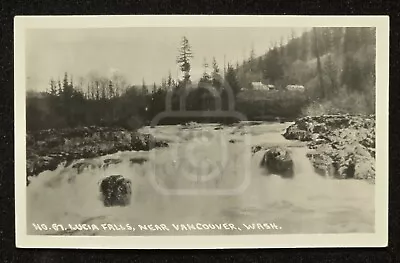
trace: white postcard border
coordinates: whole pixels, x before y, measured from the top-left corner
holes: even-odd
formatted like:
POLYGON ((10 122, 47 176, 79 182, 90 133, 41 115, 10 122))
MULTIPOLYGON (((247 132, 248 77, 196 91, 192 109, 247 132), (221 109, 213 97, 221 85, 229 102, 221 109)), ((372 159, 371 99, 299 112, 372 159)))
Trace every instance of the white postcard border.
POLYGON ((14 79, 15 155, 15 196, 16 246, 22 248, 91 248, 114 249, 198 249, 221 248, 285 248, 308 247, 386 247, 388 240, 388 127, 389 83, 389 16, 204 16, 179 16, 175 15, 167 16, 162 15, 150 16, 18 16, 14 18, 14 79), (200 236, 114 236, 110 237, 98 236, 93 237, 83 236, 43 236, 27 235, 26 212, 26 155, 25 140, 26 136, 25 105, 25 30, 29 28, 93 28, 138 27, 269 27, 267 26, 280 27, 376 27, 376 136, 376 171, 377 175, 375 189, 375 234, 302 234, 258 235, 200 236))

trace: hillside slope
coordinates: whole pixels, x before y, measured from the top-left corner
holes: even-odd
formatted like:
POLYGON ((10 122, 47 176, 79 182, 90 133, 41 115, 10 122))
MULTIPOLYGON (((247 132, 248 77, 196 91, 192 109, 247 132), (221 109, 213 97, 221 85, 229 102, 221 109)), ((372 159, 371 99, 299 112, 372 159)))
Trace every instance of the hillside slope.
POLYGON ((293 110, 306 115, 312 115, 328 113, 360 113, 371 114, 375 112, 374 102, 375 98, 375 28, 319 28, 312 31, 306 32, 300 36, 292 38, 286 45, 275 46, 262 56, 250 59, 236 69, 239 82, 244 89, 238 98, 238 103, 248 105, 245 107, 251 107, 250 102, 263 100, 268 101, 284 97, 290 100, 297 100, 295 95, 288 96, 284 95, 280 96, 268 91, 260 92, 251 90, 250 82, 260 81, 266 84, 274 84, 277 88, 282 89, 290 84, 297 84, 305 86, 305 98, 299 94, 299 99, 294 104, 305 103, 299 112, 299 107, 293 107, 293 110))

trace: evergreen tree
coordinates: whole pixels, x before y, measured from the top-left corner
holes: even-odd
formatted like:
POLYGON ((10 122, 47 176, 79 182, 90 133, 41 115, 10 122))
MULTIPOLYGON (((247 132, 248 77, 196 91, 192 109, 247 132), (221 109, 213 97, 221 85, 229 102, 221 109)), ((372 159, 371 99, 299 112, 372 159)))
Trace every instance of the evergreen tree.
MULTIPOLYGON (((283 37, 280 38, 279 47, 279 54, 281 58, 285 57, 286 51, 285 45, 284 42, 283 37)), ((276 48, 277 47, 277 43, 275 41, 272 45, 270 50, 272 50, 276 48)))
POLYGON ((181 46, 179 50, 179 53, 176 61, 178 64, 184 76, 183 75, 183 80, 185 84, 189 83, 190 81, 190 69, 191 71, 190 59, 193 58, 193 54, 191 50, 191 47, 187 38, 185 35, 182 39, 181 46))
POLYGON ((345 27, 344 37, 344 41, 343 43, 344 47, 344 51, 345 53, 349 52, 353 52, 357 50, 360 46, 361 45, 360 32, 360 28, 352 27, 347 27, 346 29, 345 27))
POLYGON ((276 84, 276 81, 282 78, 284 73, 282 63, 278 49, 279 48, 274 48, 268 52, 266 57, 264 61, 264 68, 263 75, 264 79, 269 79, 272 84, 276 84))
POLYGON ((254 46, 252 45, 250 50, 249 61, 251 67, 254 62, 256 56, 255 53, 254 46))
POLYGON ((71 74, 70 81, 70 85, 73 89, 75 87, 73 79, 73 77, 71 74))
POLYGON ((91 92, 90 83, 88 81, 87 85, 86 96, 87 99, 92 99, 91 92))
POLYGON ((114 90, 114 86, 112 80, 109 80, 108 90, 109 94, 109 98, 113 98, 115 95, 114 90))
POLYGON ((103 101, 107 99, 107 80, 103 79, 100 80, 101 94, 101 98, 103 101))
POLYGON ((225 85, 229 85, 230 86, 226 88, 230 88, 235 96, 239 93, 241 88, 234 68, 233 67, 233 66, 228 63, 227 72, 225 78, 225 85))
POLYGON ((57 85, 53 78, 50 81, 50 88, 48 93, 52 96, 57 96, 57 85))
POLYGON ((65 99, 67 99, 67 100, 72 97, 73 93, 73 84, 68 82, 68 76, 67 72, 65 72, 63 81, 62 94, 61 96, 65 99))
POLYGON ((144 78, 142 80, 142 86, 141 91, 142 89, 142 94, 147 95, 148 93, 148 91, 144 78))
POLYGON ((62 86, 60 78, 59 77, 57 82, 58 86, 58 94, 60 97, 63 92, 63 86, 62 86))
POLYGON ((65 91, 68 87, 69 86, 68 79, 68 74, 66 71, 64 74, 63 82, 62 87, 63 85, 63 92, 65 92, 65 91))
POLYGON ((350 54, 346 54, 345 57, 345 62, 342 74, 342 85, 344 85, 348 90, 353 91, 361 91, 362 89, 363 79, 363 75, 358 61, 350 54))
POLYGON ((206 60, 206 58, 204 58, 203 64, 204 70, 203 75, 201 80, 206 82, 210 81, 211 78, 209 73, 208 72, 208 68, 209 66, 206 60))
POLYGON ((258 59, 256 70, 259 71, 261 71, 263 66, 263 59, 261 55, 258 59))
POLYGON ((281 56, 285 62, 289 64, 292 63, 298 59, 301 55, 301 39, 297 37, 296 32, 292 30, 287 42, 285 46, 283 47, 285 52, 281 52, 281 56))
POLYGON ((161 88, 162 90, 166 90, 167 88, 167 82, 165 78, 162 78, 161 84, 161 88))
POLYGON ((320 88, 321 94, 323 99, 326 95, 326 93, 323 81, 322 70, 321 62, 320 59, 318 37, 318 32, 316 28, 315 27, 313 28, 314 42, 315 53, 317 60, 317 70, 320 88))
POLYGON ((173 87, 174 83, 172 76, 171 71, 169 71, 168 80, 167 78, 167 83, 168 89, 171 89, 173 87))
POLYGON ((304 32, 301 37, 300 52, 300 59, 304 61, 306 61, 308 59, 309 55, 309 49, 310 43, 309 34, 308 32, 304 32))
POLYGON ((152 93, 154 94, 157 90, 157 86, 155 82, 153 84, 152 93))
POLYGON ((216 60, 214 56, 213 58, 212 65, 213 69, 212 76, 212 83, 213 87, 214 87, 218 90, 220 90, 222 85, 222 78, 220 74, 220 70, 216 60))
POLYGON ((346 86, 349 90, 358 90, 358 91, 362 90, 363 76, 364 75, 361 69, 361 64, 353 55, 360 47, 364 43, 361 43, 360 36, 360 31, 361 32, 360 28, 347 27, 344 31, 343 48, 344 56, 343 65, 342 78, 341 76, 342 85, 346 86))
POLYGON ((338 69, 333 59, 333 55, 331 54, 329 54, 326 61, 324 66, 324 70, 330 82, 330 88, 328 91, 327 97, 328 96, 329 96, 335 93, 336 93, 338 86, 338 69))
POLYGON ((344 28, 340 27, 334 28, 332 28, 332 37, 333 47, 335 52, 340 52, 341 48, 343 48, 342 41, 342 40, 344 36, 344 28))

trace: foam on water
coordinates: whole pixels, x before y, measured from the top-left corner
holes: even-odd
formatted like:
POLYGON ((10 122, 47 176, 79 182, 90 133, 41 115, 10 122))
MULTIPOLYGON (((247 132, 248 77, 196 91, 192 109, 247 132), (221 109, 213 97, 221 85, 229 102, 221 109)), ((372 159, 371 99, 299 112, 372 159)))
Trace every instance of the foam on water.
MULTIPOLYGON (((120 158, 122 162, 105 168, 87 169, 80 174, 70 166, 66 168, 61 167, 51 172, 47 171, 32 179, 27 189, 27 200, 28 230, 32 231, 31 223, 51 223, 70 224, 86 222, 133 224, 206 223, 255 223, 274 222, 282 227, 281 233, 325 233, 348 232, 370 232, 374 230, 374 186, 363 181, 351 180, 334 180, 317 175, 307 157, 305 147, 291 147, 295 174, 294 179, 284 179, 276 175, 269 174, 259 165, 263 156, 263 150, 251 156, 250 146, 258 143, 281 144, 299 146, 297 142, 288 142, 280 135, 287 124, 264 124, 244 128, 232 127, 216 130, 210 125, 202 130, 183 130, 174 126, 143 128, 158 137, 168 138, 171 142, 169 147, 157 149, 147 152, 125 152, 86 161, 100 163, 107 158, 120 158), (133 191, 130 205, 125 207, 104 207, 100 199, 99 183, 104 177, 118 173, 131 180, 133 191), (240 187, 249 178, 249 185, 238 194, 229 196, 223 195, 203 194, 205 190, 219 192, 240 187), (165 189, 185 189, 191 191, 191 195, 163 195, 154 184, 165 189), (145 157, 150 160, 142 164, 131 164, 129 159, 134 157, 145 157), (210 178, 205 175, 214 169, 220 171, 217 176, 210 178), (245 134, 250 134, 251 141, 244 141, 245 134), (229 143, 229 139, 235 139, 234 143, 229 143)), ((116 232, 100 232, 89 234, 115 235, 116 232)), ((133 234, 133 232, 126 233, 118 232, 118 234, 133 234)), ((79 234, 85 235, 89 232, 79 232, 79 234)))

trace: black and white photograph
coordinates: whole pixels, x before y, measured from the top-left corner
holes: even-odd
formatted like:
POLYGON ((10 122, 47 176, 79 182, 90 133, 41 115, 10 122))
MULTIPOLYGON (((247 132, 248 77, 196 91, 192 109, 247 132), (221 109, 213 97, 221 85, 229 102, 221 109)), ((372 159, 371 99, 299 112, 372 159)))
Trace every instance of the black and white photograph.
POLYGON ((142 16, 121 18, 101 17, 83 19, 63 17, 17 17, 15 30, 16 74, 15 98, 16 104, 16 194, 17 242, 23 247, 111 247, 115 248, 246 247, 336 246, 385 246, 387 241, 387 158, 388 30, 388 17, 323 18, 293 17, 142 16))

